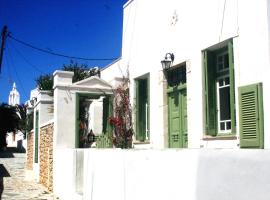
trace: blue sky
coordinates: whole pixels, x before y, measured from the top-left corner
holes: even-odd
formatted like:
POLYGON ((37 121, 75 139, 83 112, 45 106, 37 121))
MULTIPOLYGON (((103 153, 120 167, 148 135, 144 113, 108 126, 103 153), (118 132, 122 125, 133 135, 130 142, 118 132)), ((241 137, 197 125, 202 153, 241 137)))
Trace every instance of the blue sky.
MULTIPOLYGON (((122 34, 123 6, 127 0, 0 0, 0 30, 6 24, 12 36, 23 41, 44 49, 54 52, 73 56, 91 58, 116 58, 121 56, 122 34)), ((2 65, 2 72, 0 75, 0 102, 7 102, 9 92, 14 81, 16 84, 21 96, 21 103, 25 102, 29 97, 31 89, 35 88, 36 84, 35 79, 42 74, 53 73, 56 69, 60 69, 62 65, 70 63, 70 59, 50 55, 34 50, 8 38, 2 65)), ((104 67, 112 61, 90 61, 74 60, 80 63, 86 64, 89 66, 95 66, 104 67)))

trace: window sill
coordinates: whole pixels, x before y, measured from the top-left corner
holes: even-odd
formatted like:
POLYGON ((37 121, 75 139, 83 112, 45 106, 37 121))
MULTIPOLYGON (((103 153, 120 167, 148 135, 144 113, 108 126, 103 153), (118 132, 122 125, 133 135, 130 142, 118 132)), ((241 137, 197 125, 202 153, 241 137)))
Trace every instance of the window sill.
POLYGON ((217 140, 235 140, 238 138, 234 135, 224 135, 210 136, 206 135, 201 139, 206 141, 217 140))
POLYGON ((135 145, 146 144, 150 144, 150 141, 134 141, 133 144, 135 145))

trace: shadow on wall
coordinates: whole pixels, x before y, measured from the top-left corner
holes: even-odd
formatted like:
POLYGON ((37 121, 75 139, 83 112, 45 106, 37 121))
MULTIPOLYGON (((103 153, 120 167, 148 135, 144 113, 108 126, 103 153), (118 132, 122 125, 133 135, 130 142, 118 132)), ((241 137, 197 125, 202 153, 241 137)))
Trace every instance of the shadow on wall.
POLYGON ((17 143, 17 151, 20 153, 26 153, 26 150, 23 145, 23 140, 18 140, 17 143))
POLYGON ((270 173, 269 169, 270 163, 270 151, 264 150, 230 150, 224 151, 210 150, 206 151, 200 152, 197 171, 196 190, 196 200, 226 200, 230 199, 245 200, 251 199, 262 200, 269 200, 270 192, 270 173))

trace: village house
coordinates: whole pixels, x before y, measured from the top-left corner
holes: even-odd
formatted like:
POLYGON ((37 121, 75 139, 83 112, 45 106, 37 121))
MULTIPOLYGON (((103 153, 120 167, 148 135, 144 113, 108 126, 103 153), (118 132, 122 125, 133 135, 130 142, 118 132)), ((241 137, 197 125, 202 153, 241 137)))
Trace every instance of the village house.
POLYGON ((78 82, 72 83, 73 72, 54 71, 54 95, 49 97, 49 104, 42 101, 42 92, 35 103, 34 132, 28 136, 28 165, 30 170, 37 168, 36 175, 41 182, 63 199, 179 199, 179 193, 186 199, 226 199, 229 193, 232 199, 261 199, 270 194, 263 183, 270 175, 263 166, 269 165, 270 126, 266 121, 270 118, 268 108, 270 83, 268 78, 270 66, 270 33, 269 2, 265 0, 260 1, 252 0, 207 0, 201 1, 189 0, 149 1, 139 0, 129 0, 124 6, 123 16, 122 57, 100 70, 100 77, 91 77, 78 82), (133 150, 125 151, 111 149, 85 148, 92 146, 85 139, 90 130, 100 137, 105 147, 113 147, 108 141, 108 117, 113 114, 112 108, 113 90, 122 83, 124 77, 130 80, 129 88, 130 102, 132 109, 134 133, 133 138, 133 150), (248 191, 239 181, 251 184, 255 178, 256 185, 249 185, 252 189, 248 191), (48 115, 48 105, 53 103, 53 112, 48 115), (248 151, 242 149, 254 149, 248 151))

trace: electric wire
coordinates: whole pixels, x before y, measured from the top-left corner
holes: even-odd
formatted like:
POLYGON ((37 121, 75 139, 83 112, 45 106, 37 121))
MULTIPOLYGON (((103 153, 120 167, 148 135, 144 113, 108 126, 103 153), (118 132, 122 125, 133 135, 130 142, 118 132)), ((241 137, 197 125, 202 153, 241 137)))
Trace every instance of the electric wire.
POLYGON ((25 90, 21 80, 18 73, 13 61, 13 58, 12 58, 10 50, 8 46, 7 46, 6 50, 7 48, 7 54, 11 62, 11 66, 14 66, 11 68, 13 68, 18 81, 19 81, 19 83, 22 89, 22 92, 25 98, 27 99, 26 90, 25 90))
POLYGON ((10 43, 11 45, 15 51, 27 64, 40 73, 45 73, 45 72, 39 69, 40 68, 30 62, 29 59, 26 58, 15 46, 12 42, 13 41, 9 41, 9 45, 10 43))
POLYGON ((223 12, 221 25, 221 29, 219 38, 219 42, 220 42, 223 30, 224 20, 225 13, 226 7, 226 0, 224 0, 223 12))
POLYGON ((50 54, 56 56, 63 57, 71 59, 85 60, 92 61, 110 61, 118 59, 116 58, 88 58, 72 56, 62 54, 53 52, 51 51, 34 46, 33 45, 18 39, 14 37, 9 33, 8 32, 8 37, 15 41, 24 45, 31 48, 39 51, 45 53, 50 54))
POLYGON ((3 75, 2 73, 0 77, 3 78, 7 79, 8 83, 12 84, 14 82, 13 79, 12 75, 11 74, 11 69, 10 64, 8 59, 5 55, 4 53, 5 58, 6 57, 5 61, 7 65, 8 76, 3 76, 3 75))

